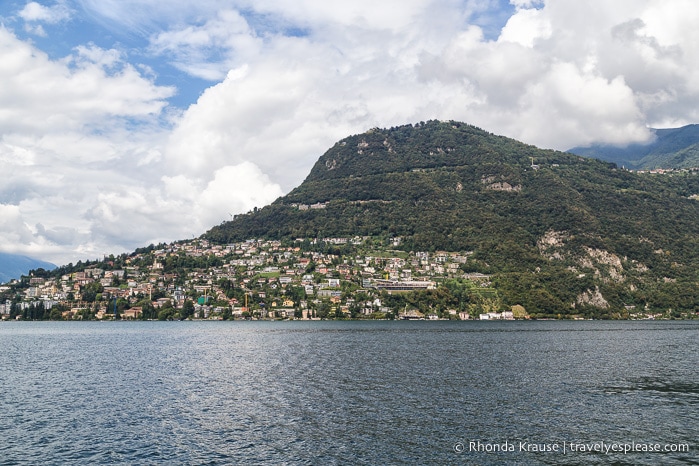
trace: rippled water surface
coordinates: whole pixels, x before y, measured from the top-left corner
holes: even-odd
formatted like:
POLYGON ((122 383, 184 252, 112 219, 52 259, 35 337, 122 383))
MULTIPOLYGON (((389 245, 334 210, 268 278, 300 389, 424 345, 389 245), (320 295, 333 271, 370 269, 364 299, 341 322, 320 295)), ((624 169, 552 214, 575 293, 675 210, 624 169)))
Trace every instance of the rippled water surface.
POLYGON ((699 322, 548 322, 12 322, 0 323, 0 465, 25 464, 615 464, 699 464, 699 322), (568 452, 528 452, 520 450, 520 441, 526 445, 613 444, 689 444, 689 452, 633 453, 568 452))

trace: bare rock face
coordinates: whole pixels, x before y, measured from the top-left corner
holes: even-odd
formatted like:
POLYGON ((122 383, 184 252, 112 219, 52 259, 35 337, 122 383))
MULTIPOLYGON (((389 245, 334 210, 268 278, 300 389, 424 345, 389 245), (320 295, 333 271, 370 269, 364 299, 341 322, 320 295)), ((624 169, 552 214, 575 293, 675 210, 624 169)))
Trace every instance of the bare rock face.
POLYGON ((537 242, 537 246, 541 255, 550 260, 556 259, 557 260, 563 260, 564 258, 560 250, 564 246, 565 242, 571 237, 568 233, 561 231, 548 230, 537 242))
POLYGON ((522 187, 521 185, 517 185, 513 186, 507 182, 497 182, 487 186, 486 189, 494 190, 496 191, 517 192, 521 191, 522 187))
POLYGON ((585 247, 585 251, 587 252, 587 256, 580 259, 580 263, 583 267, 594 268, 598 274, 602 275, 607 281, 620 282, 624 281, 624 270, 621 259, 614 254, 607 251, 585 247), (600 273, 600 269, 605 269, 605 274, 600 273))
POLYGON ((609 304, 605 298, 602 295, 598 287, 593 290, 587 290, 583 293, 578 296, 576 300, 576 304, 583 305, 588 305, 599 308, 604 309, 609 308, 609 304))
POLYGON ((481 183, 485 185, 485 189, 489 190, 511 192, 517 192, 521 191, 522 187, 520 184, 514 185, 502 179, 506 177, 500 176, 490 175, 492 176, 483 176, 481 179, 481 183), (497 181, 499 179, 502 181, 497 181))

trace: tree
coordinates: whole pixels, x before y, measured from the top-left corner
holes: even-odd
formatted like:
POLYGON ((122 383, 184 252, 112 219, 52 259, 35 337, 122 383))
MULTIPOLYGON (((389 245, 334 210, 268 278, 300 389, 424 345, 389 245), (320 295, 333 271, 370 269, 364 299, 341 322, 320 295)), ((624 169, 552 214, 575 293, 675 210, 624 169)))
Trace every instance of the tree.
POLYGON ((184 303, 182 308, 180 312, 180 315, 182 319, 192 318, 194 314, 194 305, 192 301, 188 299, 184 301, 184 303))
POLYGON ((88 302, 94 302, 97 298, 98 294, 103 293, 104 289, 100 282, 93 282, 88 284, 83 288, 82 295, 82 300, 88 302))
POLYGON ((167 320, 172 320, 176 312, 170 301, 168 301, 160 310, 157 315, 158 319, 162 321, 167 320))

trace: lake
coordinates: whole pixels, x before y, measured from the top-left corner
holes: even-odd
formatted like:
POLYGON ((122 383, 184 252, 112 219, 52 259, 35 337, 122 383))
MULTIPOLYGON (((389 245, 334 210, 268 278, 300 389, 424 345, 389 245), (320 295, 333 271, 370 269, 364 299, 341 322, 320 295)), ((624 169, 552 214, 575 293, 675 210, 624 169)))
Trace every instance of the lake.
POLYGON ((562 464, 699 464, 699 321, 649 321, 371 322, 237 322, 0 322, 0 465, 49 464, 175 464, 208 465, 241 464, 562 464))

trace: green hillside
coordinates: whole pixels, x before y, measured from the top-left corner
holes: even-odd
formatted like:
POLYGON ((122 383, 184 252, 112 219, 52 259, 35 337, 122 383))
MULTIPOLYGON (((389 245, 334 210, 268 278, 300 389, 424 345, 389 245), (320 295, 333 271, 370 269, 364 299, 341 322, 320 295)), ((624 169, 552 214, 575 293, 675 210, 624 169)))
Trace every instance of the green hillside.
POLYGON ((300 187, 266 207, 213 228, 204 237, 222 244, 254 237, 280 239, 359 236, 402 237, 401 248, 407 251, 470 251, 469 270, 494 274, 494 282, 509 303, 560 313, 613 309, 699 309, 699 293, 697 288, 699 204, 689 197, 699 193, 699 178, 690 172, 663 176, 637 174, 619 169, 613 164, 561 152, 543 150, 460 123, 435 121, 383 130, 377 129, 344 139, 322 155, 300 187))

